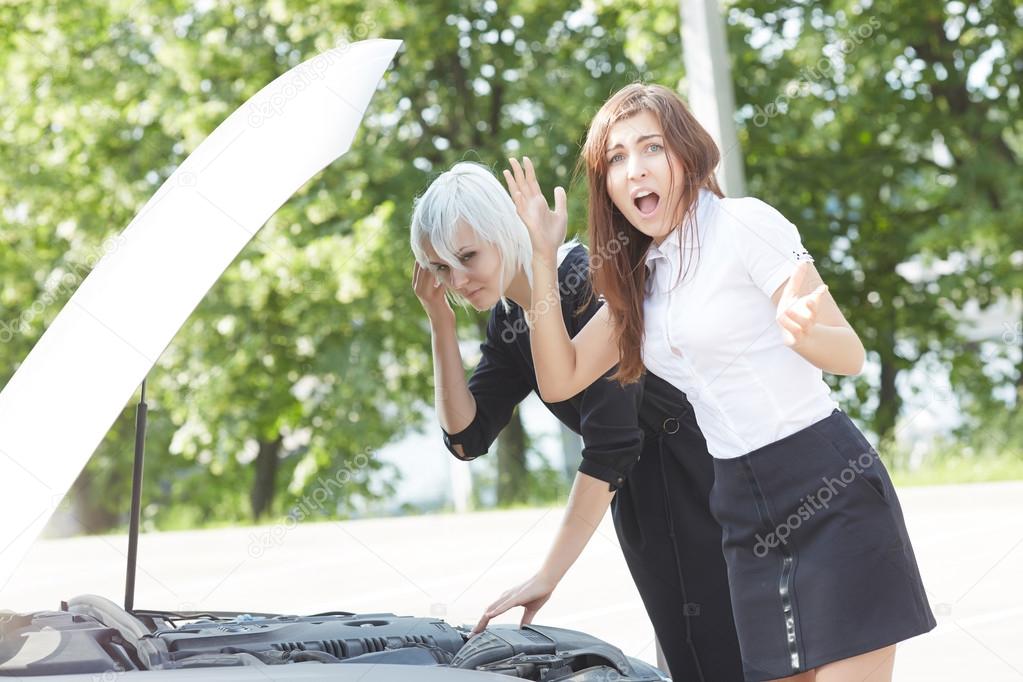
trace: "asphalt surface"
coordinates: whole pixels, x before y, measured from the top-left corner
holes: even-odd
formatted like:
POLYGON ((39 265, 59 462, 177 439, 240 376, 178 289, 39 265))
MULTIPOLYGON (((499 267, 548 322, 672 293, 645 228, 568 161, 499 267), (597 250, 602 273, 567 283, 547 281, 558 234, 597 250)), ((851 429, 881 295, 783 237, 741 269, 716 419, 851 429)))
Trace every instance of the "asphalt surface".
MULTIPOLYGON (((286 521, 261 527, 143 534, 140 543, 136 604, 139 608, 232 610, 302 614, 338 610, 441 617, 453 624, 474 624, 486 606, 505 590, 530 576, 539 567, 560 522, 562 509, 554 508, 302 524, 286 521)), ((894 678, 900 682, 979 680, 994 682, 1023 682, 1023 482, 906 488, 899 492, 938 628, 899 647, 894 678)), ((586 631, 618 646, 627 654, 655 663, 654 635, 622 557, 608 513, 585 551, 534 622, 586 631)), ((0 589, 0 608, 18 611, 56 609, 60 600, 88 592, 123 601, 126 537, 117 535, 38 541, 10 581, 0 589)), ((517 622, 522 610, 516 608, 495 622, 517 622)))

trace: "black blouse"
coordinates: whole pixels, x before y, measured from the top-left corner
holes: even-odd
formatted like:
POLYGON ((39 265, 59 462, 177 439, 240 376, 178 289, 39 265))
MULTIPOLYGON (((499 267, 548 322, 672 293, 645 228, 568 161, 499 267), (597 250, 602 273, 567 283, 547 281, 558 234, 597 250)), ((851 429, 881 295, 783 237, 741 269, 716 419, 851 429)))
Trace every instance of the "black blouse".
MULTIPOLYGON (((528 330, 522 308, 509 301, 510 309, 507 313, 500 302, 491 310, 485 340, 481 345, 482 357, 467 384, 476 401, 476 414, 471 424, 457 434, 444 433, 444 443, 457 458, 453 445, 461 444, 467 461, 485 454, 500 432, 508 423, 515 407, 532 391, 538 392, 528 330)), ((643 391, 642 381, 623 387, 609 378, 616 371, 613 369, 568 401, 544 404, 566 426, 582 436, 584 446, 579 471, 608 483, 610 492, 621 487, 640 454, 643 442, 643 432, 639 424, 638 413, 643 391)), ((571 250, 558 268, 562 313, 569 336, 574 337, 603 303, 594 298, 581 313, 577 311, 589 295, 588 252, 580 245, 571 250)))

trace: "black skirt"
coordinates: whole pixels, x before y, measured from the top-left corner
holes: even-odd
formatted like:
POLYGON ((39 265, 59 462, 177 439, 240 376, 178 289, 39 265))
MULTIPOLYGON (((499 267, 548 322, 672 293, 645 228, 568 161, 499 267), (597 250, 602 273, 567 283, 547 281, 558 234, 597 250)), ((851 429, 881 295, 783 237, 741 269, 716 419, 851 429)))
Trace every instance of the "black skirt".
POLYGON ((710 512, 709 500, 714 478, 714 463, 685 394, 657 376, 647 372, 640 418, 645 434, 641 457, 612 501, 613 523, 629 568, 649 616, 672 677, 680 682, 740 682, 744 679, 729 594, 727 569, 721 549, 721 528, 710 512))
POLYGON ((931 630, 936 624, 927 599, 895 489, 877 453, 844 412, 836 409, 830 416, 787 437, 736 458, 714 460, 715 481, 710 500, 711 511, 722 526, 722 546, 727 566, 733 611, 746 681, 754 682, 788 676, 832 662, 875 650, 931 630))

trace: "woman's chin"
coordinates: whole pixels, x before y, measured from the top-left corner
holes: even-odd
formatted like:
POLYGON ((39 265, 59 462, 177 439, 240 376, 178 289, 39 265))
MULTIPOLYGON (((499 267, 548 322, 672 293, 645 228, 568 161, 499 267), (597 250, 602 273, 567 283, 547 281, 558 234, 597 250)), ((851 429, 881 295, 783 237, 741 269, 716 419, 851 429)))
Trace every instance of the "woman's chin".
POLYGON ((641 215, 637 218, 629 220, 634 229, 658 242, 665 238, 671 231, 671 225, 665 225, 663 221, 657 220, 650 220, 644 219, 641 215))
POLYGON ((479 312, 488 311, 495 305, 499 299, 487 294, 483 294, 466 299, 473 308, 479 312))

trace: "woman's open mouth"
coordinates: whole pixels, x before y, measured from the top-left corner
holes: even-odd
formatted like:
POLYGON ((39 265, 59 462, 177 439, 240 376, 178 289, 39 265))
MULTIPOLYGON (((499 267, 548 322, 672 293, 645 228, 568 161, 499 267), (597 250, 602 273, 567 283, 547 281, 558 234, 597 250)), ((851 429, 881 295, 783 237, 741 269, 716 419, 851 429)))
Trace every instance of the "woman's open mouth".
POLYGON ((637 194, 633 201, 640 213, 645 218, 649 218, 655 213, 659 205, 659 196, 656 192, 645 191, 637 194))

